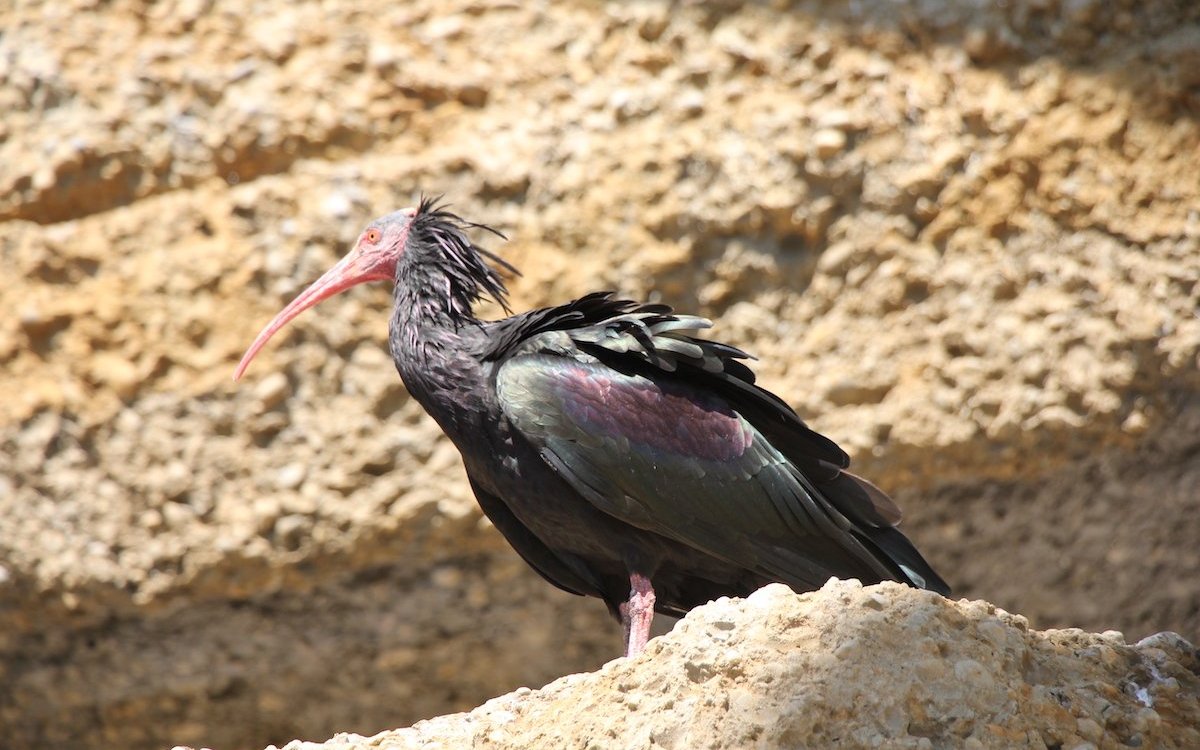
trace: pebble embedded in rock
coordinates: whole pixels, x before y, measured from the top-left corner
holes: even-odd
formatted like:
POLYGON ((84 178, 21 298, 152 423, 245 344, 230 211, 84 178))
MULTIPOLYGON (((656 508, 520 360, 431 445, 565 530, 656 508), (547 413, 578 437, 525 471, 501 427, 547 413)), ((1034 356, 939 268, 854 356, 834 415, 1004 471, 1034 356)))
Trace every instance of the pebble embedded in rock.
POLYGON ((311 520, 305 516, 294 514, 288 514, 277 519, 273 527, 273 536, 285 549, 292 550, 298 549, 311 526, 311 520))
POLYGON ((274 372, 265 376, 254 388, 254 394, 262 410, 270 410, 277 406, 289 392, 289 384, 286 375, 281 372, 274 372))
POLYGON ((295 489, 303 483, 307 475, 308 471, 307 467, 302 463, 296 462, 287 465, 276 472, 274 485, 280 489, 288 490, 295 489))
POLYGON ((840 130, 831 128, 826 128, 818 131, 812 136, 812 142, 816 155, 823 159, 831 158, 842 152, 848 142, 845 133, 840 130))

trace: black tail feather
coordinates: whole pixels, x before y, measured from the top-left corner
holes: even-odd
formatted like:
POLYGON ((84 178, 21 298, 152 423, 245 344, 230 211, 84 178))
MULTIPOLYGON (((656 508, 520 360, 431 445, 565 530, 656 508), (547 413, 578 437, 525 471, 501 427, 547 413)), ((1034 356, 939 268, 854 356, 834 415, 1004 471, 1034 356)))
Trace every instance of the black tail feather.
POLYGON ((947 597, 951 595, 951 588, 932 568, 924 559, 912 543, 897 529, 890 527, 863 527, 856 530, 861 537, 876 548, 896 569, 900 580, 908 583, 915 587, 932 591, 947 597))

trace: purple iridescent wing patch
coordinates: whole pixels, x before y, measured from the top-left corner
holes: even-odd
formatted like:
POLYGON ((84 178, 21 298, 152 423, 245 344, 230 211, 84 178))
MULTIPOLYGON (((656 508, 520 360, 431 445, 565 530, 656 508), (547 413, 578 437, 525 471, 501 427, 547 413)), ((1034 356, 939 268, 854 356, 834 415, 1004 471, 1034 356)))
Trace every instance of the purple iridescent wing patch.
POLYGON ((749 425, 725 403, 714 397, 671 384, 657 383, 645 378, 623 375, 611 370, 570 362, 555 368, 558 372, 542 381, 552 399, 560 404, 564 416, 581 430, 594 436, 619 437, 659 453, 667 453, 709 461, 723 462, 741 457, 754 440, 754 433, 749 425))

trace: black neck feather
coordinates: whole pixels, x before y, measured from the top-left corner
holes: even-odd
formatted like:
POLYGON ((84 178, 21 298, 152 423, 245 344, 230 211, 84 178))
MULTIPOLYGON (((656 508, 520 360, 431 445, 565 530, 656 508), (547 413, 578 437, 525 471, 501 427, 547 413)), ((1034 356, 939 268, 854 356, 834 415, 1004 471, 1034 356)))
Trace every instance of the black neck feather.
POLYGON ((398 265, 396 283, 399 298, 403 286, 407 304, 414 304, 432 313, 441 312, 455 328, 476 321, 473 310, 474 304, 489 297, 508 312, 507 289, 499 272, 489 261, 515 275, 519 275, 515 268, 500 258, 473 243, 467 235, 467 230, 476 229, 486 231, 503 238, 502 234, 491 227, 467 221, 438 204, 436 199, 423 197, 412 221, 404 262, 398 265))

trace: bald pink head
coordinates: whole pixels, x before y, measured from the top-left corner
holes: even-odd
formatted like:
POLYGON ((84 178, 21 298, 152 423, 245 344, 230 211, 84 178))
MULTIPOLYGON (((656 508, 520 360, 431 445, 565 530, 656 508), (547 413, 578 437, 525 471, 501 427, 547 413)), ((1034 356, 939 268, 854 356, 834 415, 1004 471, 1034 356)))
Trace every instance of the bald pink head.
POLYGON ((243 356, 234 373, 234 380, 240 379, 252 360, 274 334, 301 313, 326 299, 361 283, 379 280, 394 280, 397 263, 407 244, 410 228, 418 209, 408 208, 384 216, 370 223, 360 235, 352 250, 276 315, 262 330, 243 356))

